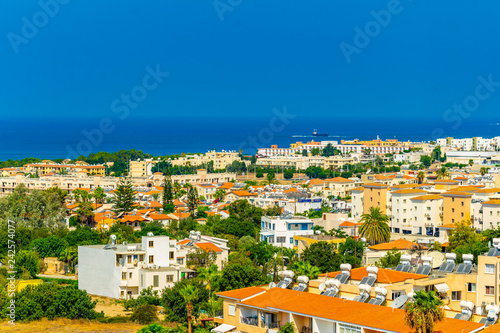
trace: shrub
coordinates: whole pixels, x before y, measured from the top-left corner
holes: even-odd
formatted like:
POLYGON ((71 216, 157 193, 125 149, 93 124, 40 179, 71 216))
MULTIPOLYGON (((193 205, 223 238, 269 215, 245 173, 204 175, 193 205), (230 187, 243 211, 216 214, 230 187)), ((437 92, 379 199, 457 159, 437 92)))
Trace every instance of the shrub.
POLYGON ((144 304, 136 308, 130 318, 131 320, 139 323, 140 324, 146 325, 158 320, 158 318, 156 314, 157 309, 156 306, 148 304, 144 304))

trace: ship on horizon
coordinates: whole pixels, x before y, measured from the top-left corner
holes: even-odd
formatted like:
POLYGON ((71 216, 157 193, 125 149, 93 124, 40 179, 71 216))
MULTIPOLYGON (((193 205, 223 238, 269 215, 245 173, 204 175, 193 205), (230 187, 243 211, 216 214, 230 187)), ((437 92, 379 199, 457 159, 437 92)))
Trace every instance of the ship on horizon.
POLYGON ((318 133, 316 128, 315 130, 314 128, 312 135, 314 137, 328 137, 329 135, 329 133, 318 133))

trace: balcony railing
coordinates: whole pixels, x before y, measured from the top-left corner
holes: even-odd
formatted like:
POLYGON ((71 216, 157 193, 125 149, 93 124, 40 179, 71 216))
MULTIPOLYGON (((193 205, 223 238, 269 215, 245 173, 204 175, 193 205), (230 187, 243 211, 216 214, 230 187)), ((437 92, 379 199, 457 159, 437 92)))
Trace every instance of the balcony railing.
POLYGON ((280 327, 280 322, 278 321, 271 322, 267 322, 261 321, 261 327, 264 328, 271 329, 275 329, 279 330, 281 326, 280 327))
POLYGON ((254 326, 258 326, 258 318, 254 317, 240 317, 240 319, 241 323, 254 326))
POLYGON ((300 331, 300 333, 312 333, 312 329, 310 327, 304 326, 303 326, 300 331))

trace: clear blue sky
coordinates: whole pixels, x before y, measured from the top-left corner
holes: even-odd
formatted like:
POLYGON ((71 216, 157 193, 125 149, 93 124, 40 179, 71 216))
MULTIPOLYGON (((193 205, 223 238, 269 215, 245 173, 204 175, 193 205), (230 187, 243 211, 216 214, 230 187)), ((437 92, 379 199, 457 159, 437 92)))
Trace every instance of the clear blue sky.
MULTIPOLYGON (((270 116, 272 108, 285 106, 304 117, 342 118, 387 117, 441 119, 444 111, 474 93, 480 74, 500 82, 499 24, 500 2, 494 0, 474 1, 446 1, 402 0, 390 22, 380 29, 367 45, 352 55, 350 64, 346 60, 339 45, 343 42, 354 45, 355 27, 362 29, 375 18, 369 12, 387 9, 393 1, 350 1, 219 0, 229 8, 221 20, 211 0, 162 0, 152 1, 106 0, 64 1, 57 13, 38 29, 38 33, 17 46, 18 52, 14 51, 11 32, 22 37, 23 17, 31 21, 41 9, 37 1, 0 1, 0 113, 3 117, 46 118, 62 118, 72 121, 74 117, 97 118, 112 115, 111 102, 141 83, 146 73, 145 67, 158 65, 170 75, 130 114, 128 122, 135 118, 202 117, 208 115, 224 118, 240 116, 257 118, 270 116)), ((484 101, 470 119, 498 120, 500 107, 500 86, 484 101)))

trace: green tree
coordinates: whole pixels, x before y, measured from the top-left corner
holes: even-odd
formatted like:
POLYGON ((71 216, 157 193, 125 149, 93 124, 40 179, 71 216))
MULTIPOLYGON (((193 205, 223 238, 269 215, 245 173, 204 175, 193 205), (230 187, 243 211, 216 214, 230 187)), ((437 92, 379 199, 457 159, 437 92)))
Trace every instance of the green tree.
POLYGON ((197 207, 199 198, 198 197, 198 193, 196 188, 194 187, 190 187, 187 194, 187 203, 188 211, 193 214, 197 207))
POLYGON ((265 275, 260 269, 252 265, 252 263, 249 258, 244 258, 240 261, 229 261, 222 271, 222 275, 218 281, 218 289, 221 291, 231 290, 236 289, 265 284, 270 282, 270 278, 265 275))
POLYGON ((63 239, 54 235, 52 235, 46 238, 40 238, 33 240, 32 245, 33 247, 40 257, 44 258, 47 257, 59 257, 64 249, 68 247, 67 242, 63 239))
POLYGON ((268 183, 271 184, 275 182, 275 174, 274 170, 270 169, 272 170, 269 170, 266 176, 268 183))
POLYGON ((480 172, 481 175, 483 176, 487 174, 488 173, 488 169, 485 167, 481 167, 480 172))
POLYGON ((422 157, 421 155, 420 161, 424 166, 425 168, 429 168, 431 166, 432 162, 431 157, 427 155, 423 155, 422 157))
POLYGON ((39 257, 35 252, 28 250, 17 251, 15 258, 15 266, 16 276, 21 276, 23 269, 28 271, 32 278, 35 278, 38 273, 39 269, 39 257))
POLYGON ((412 329, 416 329, 417 333, 433 333, 435 324, 445 319, 445 313, 443 307, 444 303, 437 295, 434 291, 424 292, 426 291, 417 291, 413 302, 408 302, 405 307, 404 323, 412 329))
POLYGON ((208 294, 208 289, 198 280, 191 280, 183 279, 173 285, 175 286, 171 288, 166 288, 162 291, 161 300, 162 304, 165 309, 166 320, 173 322, 183 322, 187 320, 187 301, 182 296, 180 291, 188 285, 192 285, 197 291, 197 297, 192 302, 193 307, 192 312, 192 316, 197 316, 202 308, 203 304, 207 303, 209 299, 208 294))
POLYGON ((321 149, 319 148, 312 148, 311 151, 311 155, 313 156, 317 156, 321 154, 321 149))
POLYGON ((218 271, 218 269, 217 265, 212 265, 207 268, 198 268, 197 273, 198 273, 197 277, 202 280, 202 281, 207 283, 207 287, 209 291, 209 299, 212 299, 212 293, 213 285, 221 275, 221 272, 218 271))
POLYGON ((59 197, 61 205, 63 205, 65 204, 68 193, 68 192, 63 190, 58 187, 52 187, 48 189, 45 191, 49 194, 53 193, 57 195, 59 197))
POLYGON ((284 171, 284 175, 283 175, 285 179, 292 179, 294 175, 294 174, 293 170, 289 169, 287 169, 284 171))
POLYGON ((95 215, 93 211, 93 207, 91 203, 87 201, 82 201, 81 203, 80 201, 78 208, 76 212, 77 221, 81 224, 85 226, 93 227, 95 215))
POLYGON ((465 254, 470 253, 474 255, 474 261, 477 265, 478 256, 483 254, 488 251, 488 247, 487 240, 484 235, 476 233, 474 229, 471 226, 471 221, 461 221, 456 223, 455 222, 456 228, 450 232, 450 235, 448 240, 449 244, 448 251, 452 252, 457 254, 457 260, 460 261, 462 260, 462 255, 465 254))
POLYGON ((303 149, 302 152, 302 156, 307 157, 308 155, 308 151, 305 149, 303 149))
POLYGON ((396 267, 400 262, 401 253, 395 248, 389 251, 388 251, 386 255, 380 258, 379 263, 378 261, 377 266, 384 268, 387 268, 396 267))
POLYGON ((293 322, 289 322, 281 326, 278 332, 281 333, 294 333, 295 331, 294 325, 293 322))
POLYGON ((133 209, 135 198, 135 194, 133 188, 132 182, 127 178, 122 178, 118 184, 113 196, 112 203, 115 205, 113 211, 117 214, 131 212, 133 209))
POLYGON ((446 167, 443 166, 441 169, 436 172, 437 178, 440 179, 444 179, 449 177, 450 175, 446 167))
POLYGON ((165 178, 164 179, 164 184, 162 200, 163 209, 165 214, 171 213, 173 212, 175 207, 173 203, 174 195, 174 188, 172 182, 170 171, 167 169, 165 178))
POLYGON ((300 262, 299 261, 295 267, 296 272, 300 275, 304 275, 308 277, 310 279, 316 279, 321 272, 320 271, 317 267, 311 265, 310 262, 304 261, 300 262))
POLYGON ((302 252, 301 259, 304 261, 308 262, 313 266, 317 267, 322 273, 327 272, 331 272, 336 271, 340 268, 341 258, 336 252, 334 244, 323 241, 320 241, 312 244, 302 252))
POLYGON ((181 297, 183 298, 186 303, 187 316, 188 326, 188 333, 191 333, 192 328, 191 327, 191 323, 193 311, 193 303, 198 297, 198 289, 192 285, 189 284, 181 288, 179 292, 181 297))
POLYGON ((370 245, 386 242, 390 241, 390 228, 388 224, 389 217, 381 212, 379 207, 370 207, 369 213, 361 215, 361 220, 363 223, 359 229, 360 235, 361 237, 365 237, 370 245))
POLYGON ((96 204, 104 204, 104 200, 106 196, 106 195, 102 187, 98 186, 94 191, 94 196, 96 204))
POLYGON ((219 202, 223 201, 223 200, 226 195, 226 193, 224 189, 218 189, 214 194, 214 198, 219 202))
POLYGON ((238 242, 238 248, 241 250, 245 249, 255 244, 255 238, 254 238, 250 236, 244 236, 240 238, 238 242))
POLYGON ((417 175, 418 183, 421 184, 424 182, 425 178, 425 173, 423 171, 419 171, 417 175))

